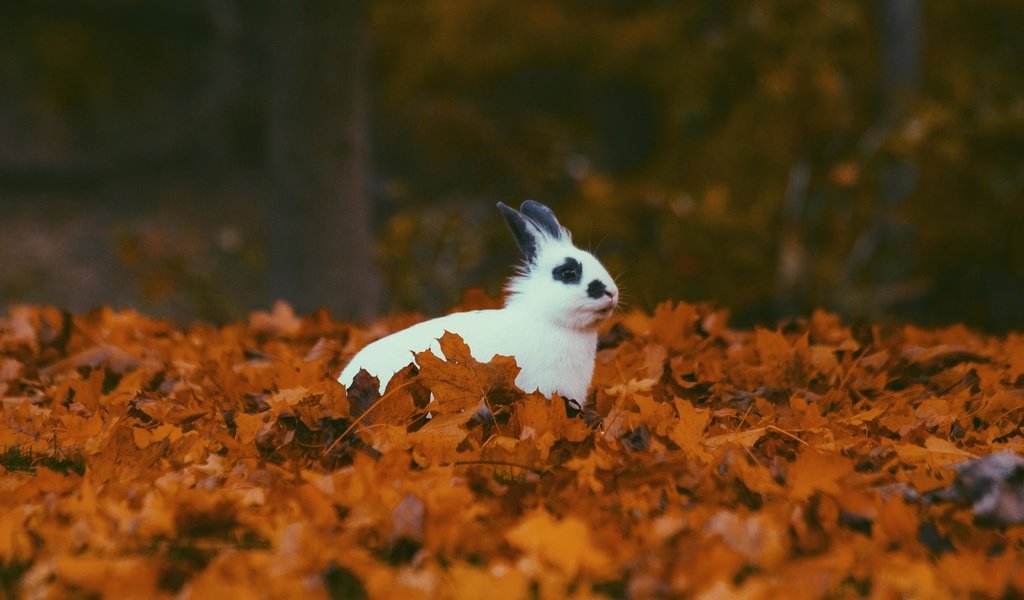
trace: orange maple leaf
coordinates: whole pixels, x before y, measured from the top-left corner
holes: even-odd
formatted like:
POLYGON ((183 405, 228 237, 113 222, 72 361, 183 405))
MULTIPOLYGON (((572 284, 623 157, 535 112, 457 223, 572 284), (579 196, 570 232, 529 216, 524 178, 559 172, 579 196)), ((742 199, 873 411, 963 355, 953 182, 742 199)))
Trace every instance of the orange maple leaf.
POLYGON ((441 414, 476 410, 484 406, 491 396, 515 394, 515 379, 520 371, 513 357, 497 355, 490 362, 482 363, 473 358, 469 348, 457 334, 446 331, 439 341, 444 360, 428 350, 415 355, 419 367, 419 379, 435 395, 430 407, 432 413, 441 414))

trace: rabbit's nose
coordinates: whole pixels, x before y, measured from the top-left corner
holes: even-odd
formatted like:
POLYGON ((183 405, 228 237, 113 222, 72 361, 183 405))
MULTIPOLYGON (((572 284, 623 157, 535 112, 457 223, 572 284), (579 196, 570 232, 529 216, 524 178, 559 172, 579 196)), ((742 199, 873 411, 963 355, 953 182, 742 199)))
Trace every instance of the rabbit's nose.
POLYGON ((587 294, 590 298, 597 299, 604 295, 608 295, 610 293, 604 283, 597 279, 592 280, 587 287, 587 294))

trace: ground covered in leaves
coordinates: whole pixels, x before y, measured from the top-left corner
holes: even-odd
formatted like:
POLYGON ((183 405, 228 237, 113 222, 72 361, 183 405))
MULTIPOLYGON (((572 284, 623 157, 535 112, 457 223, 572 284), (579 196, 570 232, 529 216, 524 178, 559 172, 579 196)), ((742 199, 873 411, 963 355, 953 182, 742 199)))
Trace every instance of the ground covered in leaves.
POLYGON ((723 313, 684 304, 664 304, 651 315, 636 312, 615 317, 603 332, 591 399, 584 409, 515 390, 512 359, 477 364, 454 335, 443 340, 448 362, 421 354, 420 369, 396 376, 382 399, 366 380, 347 392, 332 379, 360 346, 405 322, 392 321, 365 330, 317 315, 299 319, 284 305, 228 327, 178 327, 129 312, 101 310, 79 316, 41 307, 16 307, 0 323, 0 597, 90 597, 278 598, 765 597, 1013 597, 1024 593, 1023 528, 982 519, 970 502, 927 500, 958 477, 951 464, 1023 446, 1024 337, 985 337, 957 326, 939 331, 845 326, 824 312, 773 330, 732 331, 723 313))

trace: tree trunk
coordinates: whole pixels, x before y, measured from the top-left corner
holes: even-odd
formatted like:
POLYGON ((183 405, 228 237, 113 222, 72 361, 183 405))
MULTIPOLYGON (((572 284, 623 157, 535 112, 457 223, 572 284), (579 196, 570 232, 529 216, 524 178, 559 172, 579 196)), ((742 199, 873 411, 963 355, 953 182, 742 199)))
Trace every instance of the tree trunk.
POLYGON ((371 226, 367 102, 367 2, 360 0, 299 0, 275 3, 270 26, 271 84, 269 107, 271 188, 268 214, 271 240, 268 264, 272 296, 287 299, 303 312, 325 305, 338 319, 368 319, 378 308, 381 287, 375 267, 371 226))
MULTIPOLYGON (((897 219, 897 210, 912 194, 916 186, 916 172, 912 165, 897 158, 888 158, 881 165, 881 180, 872 220, 856 239, 840 271, 837 288, 839 304, 854 313, 875 315, 890 311, 894 305, 915 299, 924 291, 920 283, 909 280, 914 263, 916 233, 911 225, 897 219), (854 293, 859 275, 864 279, 866 293, 854 293)), ((877 10, 880 33, 881 75, 876 123, 865 135, 861 145, 861 152, 865 157, 875 154, 886 140, 910 118, 913 102, 920 82, 923 27, 921 0, 878 0, 877 10)))

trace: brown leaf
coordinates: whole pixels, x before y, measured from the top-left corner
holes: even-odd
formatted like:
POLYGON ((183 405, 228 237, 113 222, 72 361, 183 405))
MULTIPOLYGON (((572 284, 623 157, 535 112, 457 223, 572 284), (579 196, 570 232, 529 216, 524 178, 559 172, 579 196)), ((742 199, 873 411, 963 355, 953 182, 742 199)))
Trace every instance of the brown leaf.
POLYGON ((296 316, 292 307, 286 302, 280 300, 275 303, 271 312, 257 311, 251 314, 249 325, 253 331, 285 337, 292 337, 298 334, 302 325, 301 320, 296 316))
POLYGON ((651 316, 637 311, 615 317, 595 365, 593 397, 580 418, 561 401, 515 389, 517 369, 509 357, 481 364, 455 335, 441 339, 444 358, 423 353, 420 364, 394 376, 382 397, 371 377, 346 390, 333 379, 341 355, 392 326, 420 320, 407 314, 366 328, 331 322, 324 313, 301 320, 285 307, 242 323, 182 328, 129 311, 102 309, 69 319, 56 310, 22 307, 0 322, 0 573, 0 593, 39 597, 95 596, 360 597, 620 596, 625 597, 1016 597, 1024 587, 1024 568, 1013 527, 983 528, 1018 522, 1017 460, 979 475, 953 465, 996 463, 1024 452, 1020 335, 986 336, 962 328, 844 327, 837 317, 820 312, 775 330, 732 330, 708 307, 665 303, 651 316))
POLYGON ((473 358, 468 347, 457 334, 446 332, 440 339, 440 346, 445 358, 441 359, 428 350, 416 355, 416 362, 419 366, 419 378, 434 395, 434 401, 430 407, 432 413, 443 414, 467 411, 472 413, 484 407, 490 395, 507 395, 515 393, 515 379, 520 371, 513 357, 495 356, 489 363, 481 363, 473 358))
POLYGON ((793 498, 799 500, 807 499, 816 492, 820 492, 836 496, 842 494, 841 480, 853 472, 853 463, 843 456, 829 455, 813 450, 805 450, 788 469, 789 475, 788 480, 793 498))
POLYGON ((710 454, 705 451, 703 443, 704 439, 704 434, 710 419, 710 413, 707 409, 703 410, 696 410, 692 404, 684 400, 677 398, 673 401, 678 415, 678 420, 668 435, 682 450, 687 455, 705 462, 710 461, 710 454))

